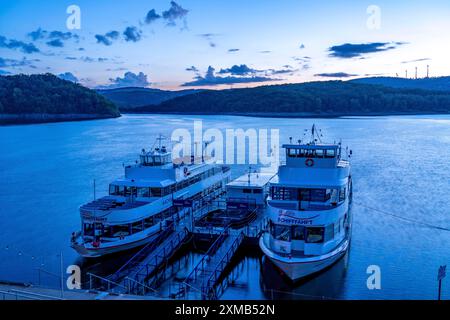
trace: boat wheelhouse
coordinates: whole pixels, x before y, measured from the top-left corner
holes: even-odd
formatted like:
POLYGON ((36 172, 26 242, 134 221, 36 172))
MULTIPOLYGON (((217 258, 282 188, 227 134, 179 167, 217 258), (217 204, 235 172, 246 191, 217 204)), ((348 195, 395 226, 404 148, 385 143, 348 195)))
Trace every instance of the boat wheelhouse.
POLYGON ((270 221, 268 232, 264 233, 260 239, 260 246, 266 256, 286 274, 290 279, 294 281, 322 270, 335 262, 346 253, 349 246, 351 234, 351 211, 352 187, 350 162, 351 150, 344 161, 341 143, 326 144, 321 142, 317 129, 313 125, 312 132, 312 140, 308 143, 291 143, 282 146, 286 152, 286 163, 280 166, 278 173, 271 181, 267 206, 267 210, 270 221))
POLYGON ((182 219, 191 209, 174 206, 174 200, 188 200, 199 204, 201 200, 217 198, 224 192, 226 184, 230 181, 231 172, 229 167, 208 162, 204 157, 188 157, 172 160, 172 154, 164 147, 160 147, 148 152, 142 151, 136 164, 123 167, 125 171, 124 177, 113 181, 109 187, 109 195, 81 206, 80 211, 82 227, 81 231, 72 235, 72 247, 81 255, 85 257, 97 257, 141 246, 151 241, 165 228, 169 220, 182 219))

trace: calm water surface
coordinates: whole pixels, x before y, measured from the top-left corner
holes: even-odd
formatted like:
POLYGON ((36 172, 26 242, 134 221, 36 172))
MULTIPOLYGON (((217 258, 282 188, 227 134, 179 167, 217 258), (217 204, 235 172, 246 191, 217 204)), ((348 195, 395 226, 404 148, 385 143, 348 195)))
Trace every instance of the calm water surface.
MULTIPOLYGON (((0 127, 0 209, 0 280, 40 282, 52 286, 56 286, 61 252, 64 266, 81 262, 69 245, 70 234, 79 228, 78 206, 93 198, 93 179, 97 184, 97 196, 106 195, 108 182, 123 174, 122 163, 133 163, 142 147, 150 148, 159 133, 169 136, 176 127, 192 129, 194 120, 203 119, 205 128, 279 128, 282 142, 287 142, 290 136, 301 138, 304 129, 315 123, 323 130, 328 140, 341 140, 353 150, 354 204, 354 225, 352 246, 348 257, 317 277, 294 288, 288 285, 270 263, 259 257, 247 257, 235 266, 232 284, 223 295, 224 299, 270 299, 279 297, 293 299, 319 297, 343 299, 435 299, 437 291, 437 268, 443 264, 450 264, 450 232, 405 221, 380 213, 376 209, 428 224, 450 228, 450 116, 416 116, 332 119, 283 119, 217 116, 132 115, 110 120, 0 127), (366 286, 368 265, 379 265, 382 273, 382 289, 371 291, 366 286), (39 278, 37 268, 44 270, 39 278)), ((443 297, 450 300, 450 278, 443 285, 443 297)), ((108 267, 96 262, 92 267, 98 269, 113 268, 121 263, 117 261, 108 267)), ((241 174, 246 168, 235 167, 234 176, 241 174)), ((197 258, 194 253, 186 262, 188 267, 197 258)), ((181 268, 177 273, 187 272, 181 268)))

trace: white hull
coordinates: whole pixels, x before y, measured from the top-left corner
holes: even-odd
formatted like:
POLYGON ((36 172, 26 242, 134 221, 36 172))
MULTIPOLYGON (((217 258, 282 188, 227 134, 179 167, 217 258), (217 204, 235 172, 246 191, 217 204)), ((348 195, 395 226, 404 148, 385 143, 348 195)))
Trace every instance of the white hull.
POLYGON ((76 244, 72 244, 71 247, 79 253, 82 257, 87 258, 98 258, 107 255, 123 251, 128 250, 142 246, 152 241, 157 237, 157 233, 154 234, 142 239, 130 242, 120 241, 113 245, 106 245, 102 247, 96 248, 88 248, 82 245, 76 244))
POLYGON ((315 257, 306 257, 302 258, 296 257, 288 258, 275 253, 268 248, 264 242, 264 235, 260 239, 260 246, 265 255, 290 279, 295 282, 301 279, 319 272, 332 265, 345 255, 348 250, 350 241, 346 238, 339 247, 327 254, 315 257))

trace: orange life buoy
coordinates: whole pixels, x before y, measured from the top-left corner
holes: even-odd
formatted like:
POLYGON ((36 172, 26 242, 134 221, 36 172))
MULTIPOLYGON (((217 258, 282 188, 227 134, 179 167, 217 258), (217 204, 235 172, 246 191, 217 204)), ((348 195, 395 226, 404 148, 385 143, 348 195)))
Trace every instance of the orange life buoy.
POLYGON ((314 160, 310 158, 306 160, 305 163, 307 167, 313 167, 314 165, 314 160))

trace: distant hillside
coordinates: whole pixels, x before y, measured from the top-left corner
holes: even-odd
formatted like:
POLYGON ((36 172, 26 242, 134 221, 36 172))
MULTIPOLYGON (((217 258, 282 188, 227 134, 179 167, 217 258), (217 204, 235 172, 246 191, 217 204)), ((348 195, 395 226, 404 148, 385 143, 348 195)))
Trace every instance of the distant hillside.
POLYGON ((438 91, 429 91, 414 89, 403 89, 393 88, 377 85, 370 85, 351 82, 333 81, 314 82, 295 84, 280 85, 241 89, 234 89, 218 91, 211 90, 172 99, 164 102, 157 106, 148 106, 135 109, 135 112, 162 113, 220 114, 232 114, 270 116, 330 116, 353 115, 400 114, 433 113, 450 113, 450 93, 438 91))
POLYGON ((107 89, 97 90, 97 92, 101 94, 119 106, 121 110, 125 110, 148 105, 157 105, 163 102, 177 97, 199 92, 201 91, 199 90, 166 91, 157 89, 143 88, 127 87, 129 88, 107 89))
POLYGON ((51 74, 44 74, 42 75, 28 75, 0 76, 0 123, 48 122, 87 119, 107 118, 121 116, 116 106, 105 98, 94 91, 77 84, 63 80, 51 74))
POLYGON ((395 77, 377 77, 365 78, 350 80, 350 82, 369 84, 380 85, 396 88, 403 88, 431 90, 446 91, 450 91, 450 77, 445 77, 428 78, 414 79, 410 79, 395 77))

